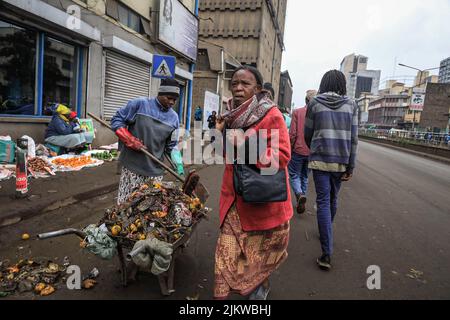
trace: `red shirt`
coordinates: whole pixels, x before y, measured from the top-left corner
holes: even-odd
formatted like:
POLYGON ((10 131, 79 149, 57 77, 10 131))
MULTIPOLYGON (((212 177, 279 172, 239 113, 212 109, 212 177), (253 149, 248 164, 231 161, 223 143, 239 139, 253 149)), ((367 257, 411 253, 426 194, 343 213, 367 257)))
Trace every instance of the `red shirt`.
MULTIPOLYGON (((235 201, 236 201, 237 212, 239 216, 243 230, 247 232, 252 231, 261 231, 273 229, 283 224, 291 219, 293 215, 293 211, 287 169, 286 172, 286 181, 288 188, 288 198, 285 202, 281 202, 261 204, 246 204, 241 197, 236 195, 233 184, 233 165, 227 164, 224 171, 220 201, 220 225, 222 225, 228 212, 235 201)), ((267 149, 265 155, 267 159, 279 158, 279 169, 286 169, 291 156, 291 150, 287 128, 282 115, 278 108, 272 108, 263 119, 252 128, 257 131, 260 129, 267 129, 268 134, 267 149), (272 147, 271 138, 274 134, 271 129, 278 129, 279 133, 279 148, 272 147)), ((257 167, 262 168, 262 165, 258 162, 257 167)))
POLYGON ((294 110, 292 116, 292 120, 289 134, 290 138, 290 142, 294 153, 304 156, 310 156, 310 151, 306 144, 304 137, 305 120, 306 116, 307 107, 294 110))

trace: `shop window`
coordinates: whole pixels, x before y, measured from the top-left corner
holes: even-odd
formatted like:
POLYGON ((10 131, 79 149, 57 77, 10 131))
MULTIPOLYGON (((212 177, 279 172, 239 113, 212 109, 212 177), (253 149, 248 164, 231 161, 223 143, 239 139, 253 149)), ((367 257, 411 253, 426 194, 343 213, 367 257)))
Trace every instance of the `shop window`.
POLYGON ((63 68, 68 66, 75 65, 76 61, 76 47, 46 36, 45 41, 44 57, 43 98, 44 115, 49 115, 49 107, 56 103, 60 103, 72 108, 75 109, 76 103, 76 73, 69 68, 63 68))
POLYGON ((37 115, 37 111, 34 104, 35 94, 36 47, 37 41, 37 32, 30 31, 0 20, 0 115, 37 115))
POLYGON ((64 104, 80 113, 83 103, 84 89, 83 76, 87 70, 84 63, 85 49, 50 37, 44 32, 35 31, 0 20, 0 117, 16 117, 20 116, 39 117, 51 115, 50 106, 55 103, 64 104))
POLYGON ((63 60, 62 63, 62 68, 66 70, 70 70, 68 71, 72 70, 72 62, 68 60, 63 60))

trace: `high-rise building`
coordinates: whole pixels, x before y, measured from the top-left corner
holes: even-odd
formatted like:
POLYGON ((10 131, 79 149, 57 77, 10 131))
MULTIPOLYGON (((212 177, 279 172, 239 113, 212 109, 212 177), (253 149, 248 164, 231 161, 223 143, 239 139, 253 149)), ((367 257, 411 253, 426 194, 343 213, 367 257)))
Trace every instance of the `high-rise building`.
POLYGON ((450 83, 450 57, 446 59, 442 61, 441 61, 439 73, 439 83, 450 83))
POLYGON ((344 58, 342 62, 341 61, 340 71, 344 73, 347 79, 348 79, 351 73, 354 73, 360 71, 367 70, 368 59, 369 58, 362 55, 355 55, 354 53, 344 57, 344 58))
POLYGON ((279 93, 282 51, 284 50, 284 35, 287 0, 259 0, 245 1, 223 0, 201 0, 199 5, 200 27, 200 39, 206 42, 221 46, 232 56, 236 58, 241 64, 255 65, 262 74, 265 82, 271 82, 275 92, 276 101, 279 93))
POLYGON ((381 71, 379 70, 367 70, 368 62, 368 57, 361 55, 349 54, 351 55, 346 56, 341 63, 340 69, 345 75, 347 82, 347 95, 351 98, 360 98, 363 93, 368 94, 377 95, 380 83, 381 71))

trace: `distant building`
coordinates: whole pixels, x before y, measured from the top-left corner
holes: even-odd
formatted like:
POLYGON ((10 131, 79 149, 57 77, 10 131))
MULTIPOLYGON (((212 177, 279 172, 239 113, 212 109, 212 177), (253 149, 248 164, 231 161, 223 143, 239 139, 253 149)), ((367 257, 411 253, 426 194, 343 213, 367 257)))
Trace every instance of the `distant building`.
POLYGON ((280 88, 279 92, 278 105, 281 110, 289 113, 291 109, 292 104, 293 88, 292 80, 291 79, 288 71, 285 71, 281 73, 280 80, 280 88))
POLYGON ((360 71, 350 74, 350 78, 347 85, 347 95, 352 98, 360 98, 362 93, 369 92, 373 95, 377 95, 378 94, 380 78, 381 76, 381 71, 369 70, 360 71))
POLYGON ((367 70, 368 59, 369 58, 361 55, 355 55, 354 53, 344 57, 344 58, 342 62, 341 61, 340 71, 343 72, 347 79, 348 79, 350 74, 353 73, 360 71, 367 70))
POLYGON ((340 69, 345 75, 347 82, 347 95, 351 98, 360 98, 362 93, 370 93, 377 96, 379 88, 381 75, 381 70, 367 70, 368 62, 368 57, 360 55, 351 54, 345 57, 341 63, 340 69))
POLYGON ((405 115, 408 110, 410 97, 406 94, 388 94, 373 100, 369 102, 369 112, 368 123, 387 126, 398 127, 402 127, 404 120, 405 115))
POLYGON ((444 131, 449 132, 450 110, 450 83, 430 83, 427 87, 424 108, 421 119, 420 123, 420 127, 433 130, 435 132, 444 131))
POLYGON ((439 83, 450 83, 450 57, 446 59, 442 61, 441 61, 439 73, 439 83))
POLYGON ((369 107, 370 101, 374 100, 379 98, 379 96, 372 95, 371 93, 370 93, 365 92, 361 93, 361 97, 358 99, 356 99, 358 105, 359 115, 359 123, 362 124, 368 123, 369 117, 369 107))

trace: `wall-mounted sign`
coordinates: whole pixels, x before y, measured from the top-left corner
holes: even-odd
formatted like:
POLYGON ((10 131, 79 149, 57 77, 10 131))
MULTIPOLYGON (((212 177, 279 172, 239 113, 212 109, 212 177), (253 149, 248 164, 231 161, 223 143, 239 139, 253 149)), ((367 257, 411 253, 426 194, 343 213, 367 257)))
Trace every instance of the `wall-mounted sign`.
POLYGON ((424 107, 425 98, 425 94, 418 93, 414 93, 411 98, 411 104, 409 109, 412 111, 423 111, 424 107))
POLYGON ((178 0, 160 0, 159 21, 159 31, 158 36, 159 40, 191 60, 196 61, 197 55, 199 24, 198 18, 191 12, 178 0))

